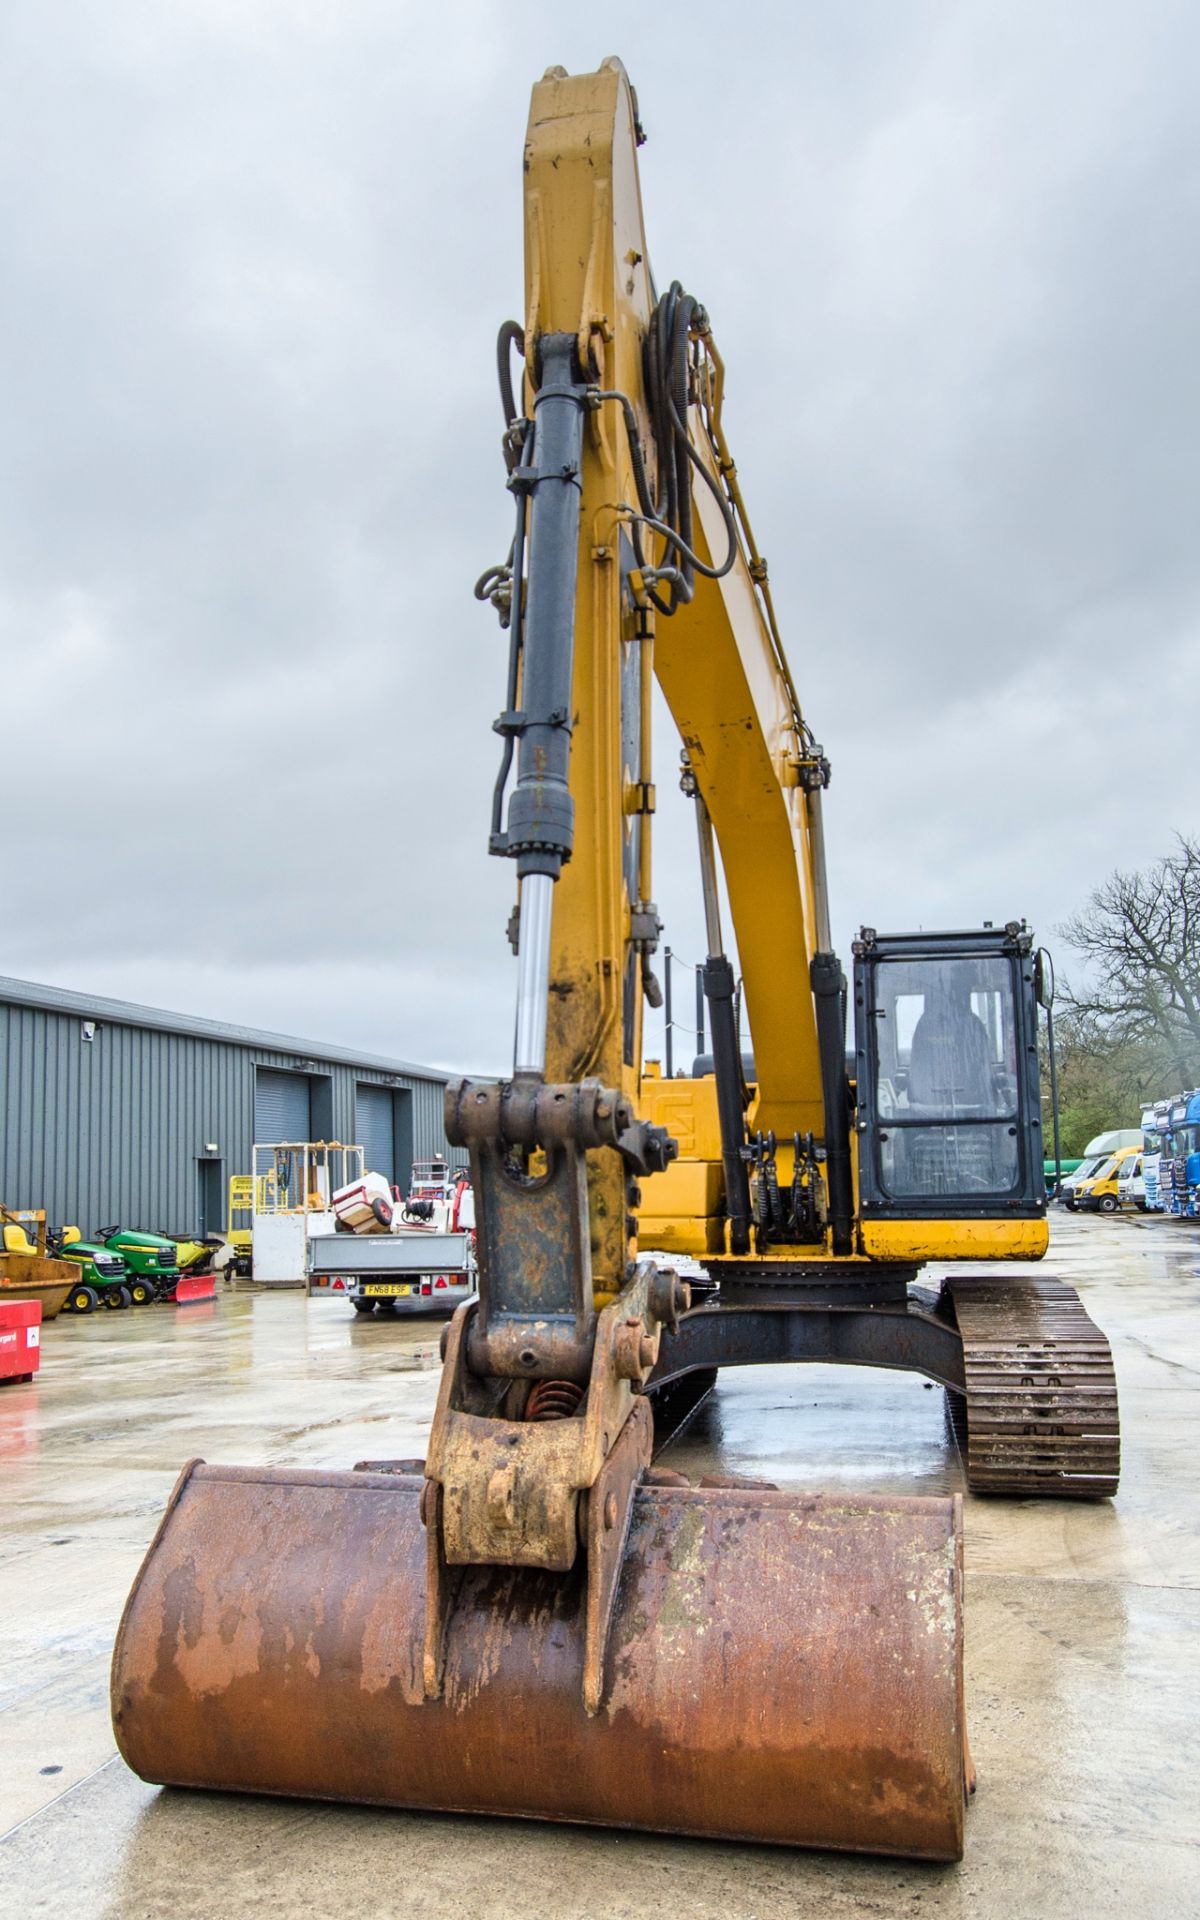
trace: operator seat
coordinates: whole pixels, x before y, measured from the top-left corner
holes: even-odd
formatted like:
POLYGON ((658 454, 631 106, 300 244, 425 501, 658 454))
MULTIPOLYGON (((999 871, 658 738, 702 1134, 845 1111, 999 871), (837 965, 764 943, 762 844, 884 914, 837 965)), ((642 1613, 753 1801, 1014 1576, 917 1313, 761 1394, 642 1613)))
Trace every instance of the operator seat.
POLYGON ((915 1117, 928 1117, 930 1125, 911 1134, 906 1144, 909 1190, 928 1196, 989 1191, 1010 1184, 997 1165, 994 1129, 936 1125, 938 1121, 970 1117, 986 1118, 998 1112, 991 1046, 987 1029, 971 1007, 968 991, 940 980, 934 988, 913 1032, 907 1089, 910 1112, 915 1117))
POLYGON ((996 1110, 991 1047, 986 1027, 970 1006, 968 995, 943 988, 936 989, 918 1020, 913 1034, 908 1077, 908 1097, 911 1108, 947 1118, 966 1110, 989 1114, 996 1110))

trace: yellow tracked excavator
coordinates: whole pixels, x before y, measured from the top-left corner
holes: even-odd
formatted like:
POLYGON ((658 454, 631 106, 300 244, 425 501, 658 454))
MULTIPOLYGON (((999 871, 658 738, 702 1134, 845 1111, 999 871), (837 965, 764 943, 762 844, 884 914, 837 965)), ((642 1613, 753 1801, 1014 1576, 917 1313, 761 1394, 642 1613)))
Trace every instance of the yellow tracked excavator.
POLYGON ((860 933, 849 984, 832 950, 821 824, 829 764, 802 712, 723 428, 724 371, 705 309, 676 283, 658 294, 648 264, 637 173, 638 103, 619 61, 582 76, 552 68, 534 89, 525 154, 526 317, 499 337, 513 547, 476 589, 498 608, 510 648, 490 849, 516 862, 517 1013, 512 1077, 447 1088, 446 1133, 470 1154, 478 1220, 480 1292, 451 1321, 427 1459, 312 1472, 187 1466, 129 1598, 113 1661, 112 1706, 119 1747, 149 1781, 576 1821, 950 1860, 961 1856, 969 1771, 963 1704, 961 1500, 800 1494, 744 1481, 689 1484, 653 1465, 654 1437, 730 1365, 819 1360, 913 1369, 949 1388, 960 1411, 968 1485, 989 1492, 1102 1498, 1117 1485, 1116 1403, 1109 1349, 1070 1289, 995 1264, 1040 1256, 1047 1245, 1037 1075, 1038 962, 1022 922, 940 935, 860 933), (650 696, 655 674, 678 726, 697 825, 712 1055, 690 1079, 642 1072, 642 1006, 660 1002, 652 962, 660 928, 651 888, 650 696), (638 1243, 702 1264, 720 1289, 695 1305, 674 1271, 638 1256, 638 1243), (722 864, 742 981, 723 947, 717 863, 722 864), (928 1261, 959 1263, 939 1293, 914 1284, 928 1261))

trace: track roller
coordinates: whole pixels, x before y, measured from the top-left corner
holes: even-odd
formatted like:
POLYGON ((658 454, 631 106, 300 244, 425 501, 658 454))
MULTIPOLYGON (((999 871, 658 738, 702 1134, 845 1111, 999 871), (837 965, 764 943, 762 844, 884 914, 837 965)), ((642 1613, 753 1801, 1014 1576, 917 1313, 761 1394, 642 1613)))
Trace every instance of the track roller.
POLYGON ((1116 1379, 1108 1340, 1087 1314, 1074 1288, 1050 1278, 955 1277, 943 1284, 942 1300, 952 1311, 962 1338, 966 1387, 967 1479, 972 1492, 1101 1499, 1116 1493, 1121 1463, 1116 1379))

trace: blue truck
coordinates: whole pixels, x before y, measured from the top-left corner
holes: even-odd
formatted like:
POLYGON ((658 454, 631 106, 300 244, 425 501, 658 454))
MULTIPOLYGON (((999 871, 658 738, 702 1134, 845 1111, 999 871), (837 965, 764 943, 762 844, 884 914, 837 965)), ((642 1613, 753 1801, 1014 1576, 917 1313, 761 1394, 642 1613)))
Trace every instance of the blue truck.
POLYGON ((1157 1173, 1157 1188, 1160 1211, 1175 1217, 1197 1217, 1200 1213, 1200 1090, 1193 1090, 1170 1102, 1157 1173))

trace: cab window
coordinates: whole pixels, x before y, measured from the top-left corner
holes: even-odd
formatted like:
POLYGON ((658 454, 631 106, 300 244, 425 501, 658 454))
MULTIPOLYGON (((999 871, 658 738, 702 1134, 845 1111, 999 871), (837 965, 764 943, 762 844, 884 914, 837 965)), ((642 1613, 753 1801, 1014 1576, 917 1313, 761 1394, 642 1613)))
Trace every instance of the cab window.
POLYGON ((884 1190, 897 1197, 1006 1193, 1016 1185, 1019 1171, 1017 1130, 1018 1092, 1013 978, 1009 962, 1000 956, 944 957, 881 963, 877 969, 874 1019, 876 1108, 881 1125, 879 1173, 884 1190))

